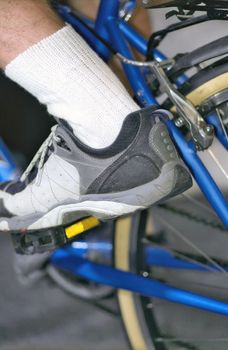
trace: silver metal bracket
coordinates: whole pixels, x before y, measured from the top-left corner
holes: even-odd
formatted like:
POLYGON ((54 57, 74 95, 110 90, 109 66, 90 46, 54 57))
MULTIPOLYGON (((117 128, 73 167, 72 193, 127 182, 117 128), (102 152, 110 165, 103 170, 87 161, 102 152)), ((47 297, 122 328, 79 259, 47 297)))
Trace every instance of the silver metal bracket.
POLYGON ((162 92, 166 93, 173 104, 176 108, 178 114, 181 119, 178 121, 183 120, 183 124, 187 127, 190 132, 194 142, 199 150, 204 150, 210 147, 213 141, 214 137, 214 127, 206 123, 206 122, 193 105, 190 101, 185 98, 174 86, 169 80, 163 69, 159 64, 155 62, 152 68, 155 75, 160 84, 160 88, 162 92))
POLYGON ((120 9, 119 14, 120 18, 126 22, 128 22, 131 18, 137 6, 136 1, 134 0, 121 0, 120 3, 120 9))
POLYGON ((177 113, 179 117, 176 124, 179 127, 185 126, 189 131, 194 142, 198 150, 204 150, 208 149, 211 145, 213 141, 214 137, 214 127, 206 123, 206 122, 196 109, 193 104, 182 95, 169 80, 163 68, 163 67, 167 67, 172 66, 174 60, 168 60, 160 63, 152 61, 150 62, 142 62, 138 61, 130 60, 120 54, 116 54, 123 63, 133 65, 140 67, 150 67, 159 83, 161 92, 165 93, 176 108, 177 113))

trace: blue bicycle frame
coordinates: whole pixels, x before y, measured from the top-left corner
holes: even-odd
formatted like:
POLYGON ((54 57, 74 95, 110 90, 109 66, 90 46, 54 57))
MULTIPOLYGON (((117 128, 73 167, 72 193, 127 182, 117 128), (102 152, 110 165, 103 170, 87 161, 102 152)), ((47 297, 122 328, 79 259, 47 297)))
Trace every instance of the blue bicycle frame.
MULTIPOLYGON (((140 35, 127 23, 123 20, 119 19, 119 7, 120 5, 118 0, 108 0, 110 1, 101 0, 96 22, 89 21, 89 25, 93 27, 99 35, 112 44, 118 52, 130 59, 134 59, 133 55, 128 44, 129 44, 142 54, 146 56, 147 48, 147 41, 140 35)), ((181 154, 183 159, 190 170, 201 190, 223 223, 226 228, 228 228, 228 203, 208 171, 200 159, 195 148, 192 143, 188 143, 172 122, 166 121, 168 127, 173 139, 181 154)), ((129 81, 139 104, 144 107, 150 105, 159 105, 152 93, 146 81, 140 68, 131 65, 123 64, 124 71, 129 81)), ((78 20, 67 6, 59 5, 59 14, 76 29, 87 41, 90 45, 104 60, 108 60, 111 54, 107 47, 97 39, 91 31, 78 20)), ((223 133, 220 126, 214 123, 217 133, 217 137, 222 137, 222 144, 228 147, 227 140, 221 136, 223 133)), ((161 62, 167 58, 159 50, 154 50, 154 59, 161 62)), ((186 81, 186 76, 179 77, 178 83, 181 84, 186 81)))
MULTIPOLYGON (((106 242, 98 242, 91 247, 91 244, 85 241, 79 241, 74 244, 57 250, 51 257, 51 262, 60 269, 64 269, 72 273, 95 282, 112 286, 116 288, 125 289, 151 297, 155 297, 197 308, 221 314, 228 315, 228 304, 164 284, 152 279, 148 279, 131 273, 118 270, 111 267, 93 263, 86 258, 90 249, 96 249, 104 255, 110 254, 112 246, 106 242)), ((140 35, 127 23, 119 17, 119 0, 101 0, 97 18, 94 22, 83 17, 84 21, 90 26, 94 28, 98 34, 110 43, 120 53, 130 59, 134 59, 129 44, 145 56, 147 49, 147 41, 140 35)), ((176 127, 172 121, 165 119, 166 124, 175 143, 182 157, 205 196, 227 229, 228 227, 228 203, 212 177, 198 156, 196 148, 191 142, 187 142, 180 131, 176 127)), ((144 258, 148 265, 179 269, 207 271, 203 267, 193 263, 181 261, 164 249, 150 247, 145 252, 144 258)), ((131 85, 138 103, 142 106, 159 105, 147 84, 142 70, 137 67, 129 65, 123 65, 125 73, 131 85)), ((111 54, 108 48, 76 17, 67 6, 59 5, 58 9, 61 16, 68 22, 86 39, 89 44, 105 61, 109 60, 111 54)), ((227 150, 228 145, 220 126, 217 122, 216 115, 209 115, 208 122, 215 126, 217 136, 227 150)), ((159 50, 154 50, 154 60, 162 61, 167 58, 159 50)), ((176 82, 180 85, 186 81, 186 77, 181 75, 176 82)), ((209 267, 216 270, 214 266, 209 267)))
POLYGON ((14 180, 18 177, 19 173, 17 166, 15 162, 8 149, 1 138, 0 139, 0 182, 11 181, 9 180, 14 180))

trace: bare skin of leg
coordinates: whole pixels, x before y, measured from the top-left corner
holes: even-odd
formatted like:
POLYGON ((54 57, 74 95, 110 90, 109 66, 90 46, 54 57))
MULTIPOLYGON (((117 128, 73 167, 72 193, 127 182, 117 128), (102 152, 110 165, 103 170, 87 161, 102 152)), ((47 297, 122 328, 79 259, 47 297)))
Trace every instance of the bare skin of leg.
MULTIPOLYGON (((1 19, 0 24, 0 68, 4 69, 9 62, 10 62, 20 54, 30 47, 44 38, 52 34, 63 27, 65 24, 51 8, 47 0, 0 0, 0 15, 1 19)), ((148 12, 141 8, 137 8, 135 13, 131 22, 137 29, 141 31, 143 35, 147 36, 151 33, 151 29, 148 12)), ((78 9, 79 9, 91 18, 95 18, 99 3, 99 0, 66 0, 69 4, 78 9)), ((130 88, 126 80, 118 63, 112 62, 111 65, 113 69, 128 89, 130 93, 130 88)))
POLYGON ((31 46, 60 29, 64 26, 64 22, 55 14, 48 4, 48 1, 44 0, 0 0, 0 15, 1 19, 0 24, 0 67, 3 68, 16 57, 31 46))
MULTIPOLYGON (((21 53, 34 44, 46 37, 52 34, 63 27, 64 23, 51 8, 48 3, 48 0, 0 0, 0 15, 1 19, 0 26, 0 68, 5 68, 6 65, 21 53)), ((89 4, 84 0, 68 0, 72 3, 80 7, 86 14, 87 12, 89 16, 94 17, 98 6, 98 0, 92 0, 89 4)), ((149 21, 145 10, 138 10, 135 16, 135 22, 141 23, 145 26, 141 28, 144 34, 149 34, 150 30, 149 21)))

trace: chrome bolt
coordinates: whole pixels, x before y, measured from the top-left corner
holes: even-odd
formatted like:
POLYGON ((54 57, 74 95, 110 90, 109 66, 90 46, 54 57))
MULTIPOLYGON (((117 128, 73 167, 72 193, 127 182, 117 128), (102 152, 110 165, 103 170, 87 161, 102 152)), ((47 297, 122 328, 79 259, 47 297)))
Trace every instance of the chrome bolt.
POLYGON ((178 118, 175 122, 176 126, 178 127, 182 127, 184 124, 184 119, 182 118, 178 118))
POLYGON ((149 276, 149 273, 145 271, 143 273, 142 271, 142 276, 146 278, 149 276))
POLYGON ((213 131, 213 127, 209 125, 207 125, 204 130, 205 130, 205 132, 209 134, 213 131))

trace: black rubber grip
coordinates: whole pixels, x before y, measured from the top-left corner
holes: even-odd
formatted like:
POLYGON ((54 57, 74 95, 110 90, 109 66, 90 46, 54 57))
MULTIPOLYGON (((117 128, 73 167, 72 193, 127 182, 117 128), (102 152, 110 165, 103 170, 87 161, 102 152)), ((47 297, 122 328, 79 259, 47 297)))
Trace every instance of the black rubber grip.
POLYGON ((181 71, 186 70, 201 63, 213 58, 221 56, 228 53, 228 36, 225 36, 199 48, 179 58, 174 66, 170 72, 170 75, 181 71))
POLYGON ((49 228, 41 230, 27 231, 24 233, 20 232, 18 233, 12 233, 11 235, 16 253, 26 255, 30 255, 38 253, 42 253, 53 250, 68 242, 65 232, 65 228, 59 226, 57 227, 49 228))

